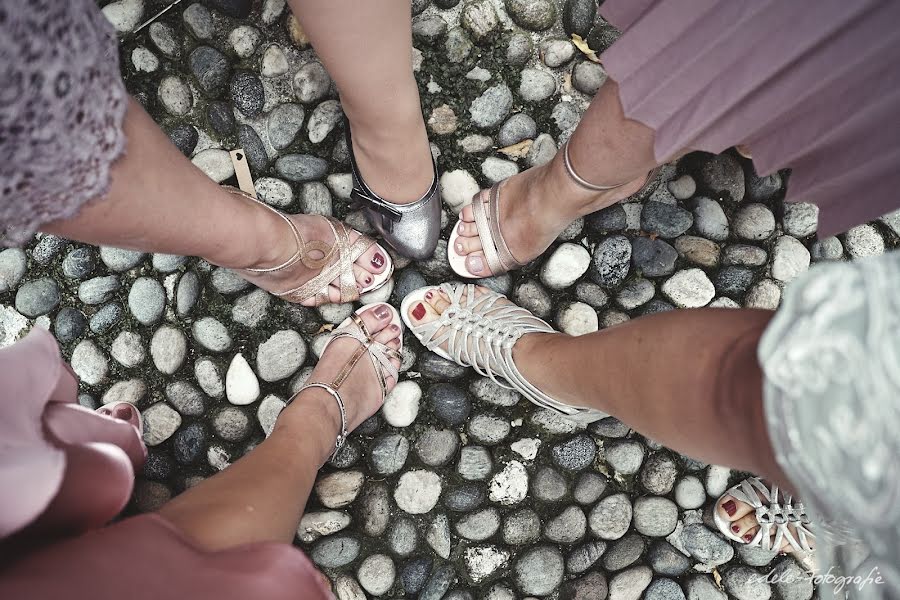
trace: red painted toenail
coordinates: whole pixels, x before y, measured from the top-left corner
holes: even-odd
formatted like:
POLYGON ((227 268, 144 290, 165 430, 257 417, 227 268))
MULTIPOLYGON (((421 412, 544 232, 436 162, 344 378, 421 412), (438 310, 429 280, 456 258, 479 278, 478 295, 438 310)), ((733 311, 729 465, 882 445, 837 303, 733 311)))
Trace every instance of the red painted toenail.
POLYGON ((733 500, 729 500, 722 504, 723 508, 729 516, 733 516, 736 511, 736 505, 733 500))
POLYGON ((735 533, 739 533, 740 529, 741 528, 737 525, 732 525, 731 530, 735 533))
POLYGON ((752 541, 753 537, 753 535, 748 533, 748 534, 745 535, 744 534, 743 539, 748 542, 752 541))
POLYGON ((385 259, 380 253, 376 253, 372 259, 371 264, 376 268, 381 268, 385 263, 385 259))
POLYGON ((370 277, 366 277, 365 282, 366 286, 367 285, 371 284, 372 280, 372 278, 370 277))
POLYGON ((426 313, 426 309, 422 303, 418 303, 412 312, 413 317, 418 320, 422 319, 426 313))
POLYGON ((433 295, 434 294, 430 291, 428 291, 425 295, 426 299, 432 299, 433 295))

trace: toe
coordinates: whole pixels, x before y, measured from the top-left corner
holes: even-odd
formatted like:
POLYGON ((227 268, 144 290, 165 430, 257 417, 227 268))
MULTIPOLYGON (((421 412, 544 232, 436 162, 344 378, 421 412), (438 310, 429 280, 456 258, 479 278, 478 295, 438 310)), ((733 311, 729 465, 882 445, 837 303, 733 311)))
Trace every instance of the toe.
POLYGON ((717 509, 720 517, 728 522, 737 521, 752 511, 751 506, 728 495, 725 495, 718 504, 717 509))
POLYGON ((365 270, 377 274, 383 273, 387 267, 387 260, 386 252, 377 244, 372 244, 357 260, 355 264, 365 270))
POLYGON ((435 313, 439 315, 443 313, 450 305, 450 299, 443 290, 435 289, 426 293, 425 298, 425 302, 430 305, 430 306, 435 313))
POLYGON ((459 236, 456 241, 454 247, 455 252, 460 256, 464 256, 474 252, 482 250, 482 245, 479 237, 467 237, 459 236))
POLYGON ((474 218, 474 213, 471 204, 464 207, 460 213, 460 217, 463 222, 471 223, 474 228, 475 219, 474 218))
POLYGON ((460 220, 457 226, 457 231, 460 236, 467 237, 478 237, 478 232, 477 227, 475 223, 462 220, 460 220))
POLYGON ((746 540, 745 536, 751 531, 754 531, 758 526, 756 518, 754 514, 748 514, 737 520, 730 523, 730 529, 733 534, 746 540))
POLYGON ((440 314, 434 308, 426 299, 418 302, 413 303, 409 310, 409 315, 412 323, 419 325, 431 322, 438 318, 440 314))
POLYGON ((479 251, 467 255, 466 260, 466 268, 472 273, 476 275, 489 276, 490 272, 487 267, 486 261, 483 252, 479 251))
POLYGON ((384 328, 373 337, 377 342, 394 347, 399 347, 399 343, 397 346, 391 346, 390 342, 397 340, 400 333, 400 328, 397 324, 393 323, 384 328))
POLYGON ((371 308, 360 313, 359 315, 366 327, 370 336, 372 336, 376 339, 386 327, 388 327, 392 318, 392 312, 388 306, 383 304, 377 304, 371 308))
POLYGON ((364 269, 357 264, 353 264, 353 271, 357 283, 357 287, 361 290, 368 288, 374 280, 373 273, 364 269))

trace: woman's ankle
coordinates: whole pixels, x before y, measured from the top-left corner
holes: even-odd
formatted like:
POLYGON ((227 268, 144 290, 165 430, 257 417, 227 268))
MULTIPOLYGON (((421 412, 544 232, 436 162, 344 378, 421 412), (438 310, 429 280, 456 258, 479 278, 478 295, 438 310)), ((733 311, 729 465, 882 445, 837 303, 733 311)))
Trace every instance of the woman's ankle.
POLYGON ((210 255, 202 258, 217 266, 233 269, 256 268, 271 268, 282 264, 298 251, 297 243, 287 222, 273 210, 223 190, 227 195, 234 204, 221 208, 235 226, 218 230, 216 234, 222 241, 210 255))

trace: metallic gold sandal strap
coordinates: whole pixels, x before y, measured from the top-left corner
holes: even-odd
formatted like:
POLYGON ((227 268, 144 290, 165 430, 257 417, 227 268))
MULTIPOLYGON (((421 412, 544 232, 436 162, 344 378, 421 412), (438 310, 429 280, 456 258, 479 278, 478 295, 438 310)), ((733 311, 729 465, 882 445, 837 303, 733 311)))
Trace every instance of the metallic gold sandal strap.
POLYGON ((563 153, 566 172, 575 183, 584 188, 591 191, 606 191, 618 188, 627 184, 628 182, 607 186, 594 184, 586 180, 577 174, 572 164, 569 152, 569 144, 567 141, 564 145, 564 151, 563 153))
POLYGON ((337 388, 329 384, 316 382, 312 382, 305 385, 290 398, 286 404, 286 407, 304 391, 310 388, 319 388, 324 390, 334 398, 338 405, 341 421, 341 430, 336 439, 335 444, 335 448, 331 456, 332 459, 344 444, 350 432, 348 431, 345 405, 337 388))
POLYGON ((499 206, 501 182, 494 185, 491 189, 491 194, 492 198, 489 224, 491 229, 491 236, 496 248, 501 263, 506 271, 513 270, 525 265, 513 256, 507 245, 500 229, 500 208, 499 206))
POLYGON ((488 266, 493 274, 498 275, 505 272, 502 262, 500 260, 493 237, 493 231, 490 225, 490 204, 493 199, 493 195, 489 193, 485 201, 483 191, 479 191, 473 198, 472 207, 477 230, 482 242, 482 249, 488 266))

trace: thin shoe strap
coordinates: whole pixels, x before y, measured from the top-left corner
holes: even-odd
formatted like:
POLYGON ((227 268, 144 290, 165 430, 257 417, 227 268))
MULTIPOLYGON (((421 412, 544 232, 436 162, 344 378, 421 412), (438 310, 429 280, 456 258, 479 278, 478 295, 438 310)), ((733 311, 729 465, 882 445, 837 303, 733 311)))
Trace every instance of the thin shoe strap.
POLYGON ((500 275, 523 265, 511 254, 500 229, 499 204, 499 190, 500 184, 494 184, 489 191, 486 199, 483 191, 478 192, 473 198, 472 207, 477 229, 482 242, 482 249, 489 267, 493 275, 500 275))
MULTIPOLYGON (((579 175, 575 170, 572 164, 569 152, 569 143, 565 142, 563 150, 564 162, 565 168, 567 173, 574 182, 580 186, 590 191, 609 191, 623 186, 629 183, 628 181, 618 184, 606 186, 595 184, 588 181, 579 175)), ((656 167, 648 173, 647 178, 643 186, 637 191, 632 196, 641 194, 653 183, 661 167, 656 167)))
POLYGON ((494 185, 491 189, 491 218, 489 222, 491 229, 492 238, 496 246, 499 255, 500 261, 508 271, 524 265, 514 257, 509 249, 500 229, 500 208, 499 206, 501 182, 494 185))

